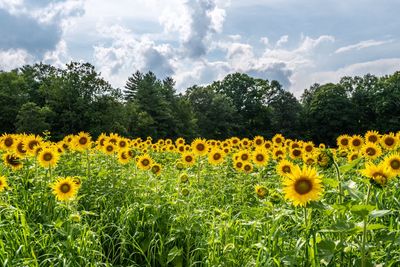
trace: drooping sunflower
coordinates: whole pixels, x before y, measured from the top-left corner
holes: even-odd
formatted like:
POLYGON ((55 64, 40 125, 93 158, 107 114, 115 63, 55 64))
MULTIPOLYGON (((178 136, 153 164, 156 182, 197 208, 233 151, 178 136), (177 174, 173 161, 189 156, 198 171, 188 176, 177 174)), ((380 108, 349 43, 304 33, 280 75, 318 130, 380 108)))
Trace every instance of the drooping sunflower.
POLYGON ((384 163, 391 172, 396 175, 400 175, 400 154, 398 153, 394 153, 385 157, 384 162, 384 163))
POLYGON ((207 154, 208 152, 208 145, 205 139, 197 138, 191 143, 191 147, 194 154, 199 156, 203 156, 207 154))
POLYGON ((192 153, 188 151, 187 151, 183 153, 182 152, 181 159, 182 163, 186 166, 191 166, 195 164, 195 155, 192 153))
POLYGON ((398 141, 397 143, 397 139, 393 133, 388 133, 390 134, 386 134, 382 136, 381 135, 380 142, 381 146, 386 149, 388 150, 392 150, 392 149, 396 148, 398 141))
POLYGON ((218 149, 212 149, 208 155, 208 162, 213 165, 217 165, 221 164, 224 160, 225 153, 222 150, 218 149))
POLYGON ((351 137, 350 144, 351 149, 356 150, 360 150, 364 143, 364 139, 359 135, 354 135, 351 137))
POLYGON ((12 152, 10 150, 3 155, 3 161, 5 165, 12 168, 12 170, 17 170, 22 168, 23 166, 23 164, 20 157, 19 157, 12 152))
POLYGON ((368 142, 362 147, 362 149, 361 150, 363 155, 368 159, 372 160, 377 158, 378 157, 382 154, 382 151, 380 147, 374 143, 368 142))
POLYGON ((256 185, 255 188, 255 192, 258 198, 263 199, 264 199, 267 194, 268 194, 268 190, 265 186, 261 185, 256 185))
POLYGON ((283 159, 278 163, 276 167, 276 171, 280 176, 285 177, 292 173, 295 167, 295 165, 290 161, 283 159))
POLYGON ((379 142, 380 138, 380 136, 378 132, 376 131, 366 131, 368 132, 364 135, 365 139, 365 143, 366 142, 376 143, 379 142))
POLYGON ((371 162, 367 162, 365 166, 365 169, 359 171, 362 175, 371 179, 377 184, 380 186, 385 186, 388 182, 389 180, 395 176, 394 174, 385 163, 386 162, 382 162, 377 165, 371 162))
POLYGON ((264 137, 260 136, 255 136, 253 140, 253 144, 255 147, 259 147, 263 146, 264 142, 264 137))
POLYGON ((143 154, 143 155, 138 156, 137 161, 137 165, 139 169, 144 170, 149 170, 151 167, 153 163, 153 161, 151 157, 147 154, 143 154))
POLYGON ((37 157, 37 159, 40 165, 41 166, 45 168, 54 167, 57 163, 59 159, 60 156, 55 147, 43 147, 41 151, 39 153, 37 157))
POLYGON ((64 178, 58 178, 56 182, 51 185, 52 190, 53 188, 53 193, 59 201, 68 201, 74 199, 78 191, 78 187, 76 183, 74 181, 72 177, 66 177, 64 178))
POLYGON ((83 132, 79 132, 78 135, 75 136, 73 140, 74 149, 78 150, 79 151, 83 151, 91 148, 92 144, 91 136, 87 133, 83 132))
POLYGON ((154 164, 152 164, 151 168, 151 172, 156 175, 160 175, 162 170, 162 166, 160 164, 156 163, 154 164))
POLYGON ((321 177, 317 173, 316 169, 308 166, 303 166, 302 170, 297 164, 292 173, 285 178, 283 182, 284 187, 283 190, 286 199, 290 200, 295 206, 306 206, 310 201, 314 201, 319 200, 323 192, 323 187, 321 183, 321 177))
POLYGON ((269 157, 269 155, 266 149, 264 149, 261 145, 261 147, 253 151, 252 156, 252 160, 255 165, 260 166, 264 166, 268 163, 269 157))
POLYGON ((337 137, 337 146, 342 149, 348 148, 350 144, 351 137, 349 135, 345 134, 343 135, 339 135, 341 136, 337 137))
POLYGON ((330 154, 331 152, 328 153, 328 151, 324 150, 319 151, 319 152, 316 157, 317 161, 317 164, 321 167, 325 169, 329 168, 333 163, 333 160, 330 154))
POLYGON ((0 176, 0 192, 2 192, 6 187, 7 189, 8 185, 7 180, 5 176, 0 176))
POLYGON ((285 139, 282 134, 275 134, 273 138, 272 137, 272 142, 276 145, 282 146, 284 143, 285 139))

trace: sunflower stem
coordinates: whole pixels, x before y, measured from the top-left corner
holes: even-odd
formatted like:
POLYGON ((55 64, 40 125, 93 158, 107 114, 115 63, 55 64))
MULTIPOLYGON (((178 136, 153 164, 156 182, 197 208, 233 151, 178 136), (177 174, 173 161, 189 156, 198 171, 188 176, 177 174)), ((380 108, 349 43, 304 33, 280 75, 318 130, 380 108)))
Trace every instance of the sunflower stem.
MULTIPOLYGON (((362 256, 361 261, 361 266, 364 267, 366 266, 366 251, 365 246, 366 248, 367 229, 368 219, 368 215, 365 215, 363 221, 363 230, 362 241, 361 252, 362 256)), ((369 200, 371 191, 371 186, 372 188, 371 182, 368 186, 367 196, 366 198, 365 205, 368 205, 369 200)))
POLYGON ((339 198, 339 204, 342 204, 343 202, 342 195, 343 197, 343 191, 341 181, 342 183, 341 179, 341 175, 339 167, 336 161, 333 158, 333 163, 335 168, 337 179, 339 183, 338 184, 339 196, 338 200, 339 198))
POLYGON ((308 251, 308 245, 309 247, 308 240, 309 236, 308 225, 307 207, 304 207, 304 218, 305 236, 305 259, 304 263, 308 266, 308 258, 309 260, 308 251))
POLYGON ((90 175, 90 160, 89 153, 89 149, 86 149, 86 153, 87 165, 87 179, 89 179, 90 175))

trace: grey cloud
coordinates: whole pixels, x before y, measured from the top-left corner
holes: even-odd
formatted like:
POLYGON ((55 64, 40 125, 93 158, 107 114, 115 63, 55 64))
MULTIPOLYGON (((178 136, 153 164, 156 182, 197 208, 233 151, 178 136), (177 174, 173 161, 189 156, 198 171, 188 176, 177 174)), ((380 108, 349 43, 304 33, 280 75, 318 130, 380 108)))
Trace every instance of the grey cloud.
POLYGON ((277 80, 285 89, 287 89, 291 86, 290 77, 292 76, 293 72, 292 70, 288 69, 285 63, 276 63, 264 69, 253 69, 246 72, 249 75, 257 78, 268 79, 269 81, 273 80, 277 80))
POLYGON ((209 33, 213 31, 211 24, 211 18, 207 14, 207 12, 212 11, 216 6, 214 0, 198 0, 194 1, 188 1, 187 4, 191 14, 191 18, 190 33, 187 40, 184 42, 184 46, 188 55, 193 58, 200 57, 206 53, 206 48, 205 39, 209 33))
POLYGON ((147 49, 143 55, 145 60, 145 68, 144 66, 145 71, 151 70, 151 71, 155 73, 157 77, 165 77, 173 75, 174 73, 173 69, 169 62, 167 58, 158 51, 155 49, 151 47, 151 48, 147 49))
POLYGON ((34 19, 27 16, 18 15, 16 16, 9 14, 7 11, 0 9, 0 37, 0 50, 15 49, 23 49, 27 51, 31 54, 38 57, 42 57, 46 51, 54 50, 61 37, 62 32, 58 25, 53 23, 44 25, 39 23, 34 19))

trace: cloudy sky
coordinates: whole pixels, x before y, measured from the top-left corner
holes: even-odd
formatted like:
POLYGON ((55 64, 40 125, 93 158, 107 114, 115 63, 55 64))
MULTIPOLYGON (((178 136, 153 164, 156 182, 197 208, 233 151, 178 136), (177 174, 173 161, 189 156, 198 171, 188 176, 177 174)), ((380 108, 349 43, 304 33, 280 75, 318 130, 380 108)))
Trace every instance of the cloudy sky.
POLYGON ((400 1, 396 0, 245 0, 42 0, 0 0, 0 69, 7 70, 40 61, 61 67, 70 60, 89 62, 95 65, 105 78, 117 87, 123 87, 129 75, 138 70, 145 72, 151 69, 160 79, 170 75, 176 80, 178 90, 182 91, 194 84, 207 84, 233 72, 244 72, 256 77, 271 80, 278 80, 287 89, 299 96, 303 90, 315 82, 336 82, 344 75, 362 75, 368 73, 379 75, 389 74, 400 69, 400 1))

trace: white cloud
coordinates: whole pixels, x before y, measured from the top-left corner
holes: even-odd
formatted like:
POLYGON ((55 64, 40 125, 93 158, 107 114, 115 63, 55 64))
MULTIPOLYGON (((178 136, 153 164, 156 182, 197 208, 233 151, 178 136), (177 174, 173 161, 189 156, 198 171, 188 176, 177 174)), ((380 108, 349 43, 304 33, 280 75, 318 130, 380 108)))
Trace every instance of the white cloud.
POLYGON ((392 42, 392 40, 383 41, 369 40, 365 40, 367 41, 362 41, 355 44, 350 45, 339 48, 335 51, 335 54, 346 52, 353 50, 359 50, 364 49, 369 47, 378 46, 392 42))
POLYGON ((0 51, 0 69, 6 71, 8 71, 15 68, 18 68, 24 65, 32 63, 33 59, 33 58, 26 50, 20 49, 11 49, 4 51, 0 51))
POLYGON ((286 35, 282 35, 284 36, 281 36, 279 40, 276 42, 276 46, 279 47, 288 42, 288 37, 290 36, 286 35))

